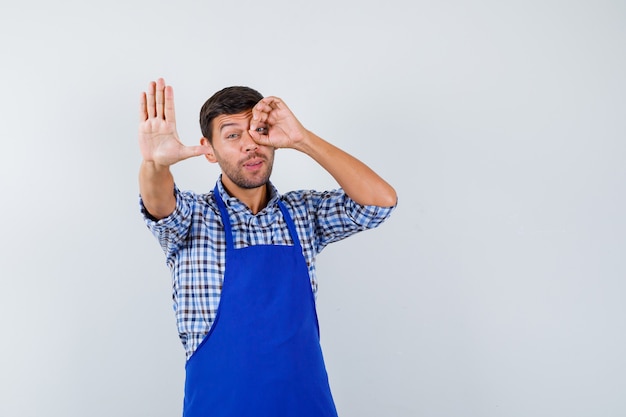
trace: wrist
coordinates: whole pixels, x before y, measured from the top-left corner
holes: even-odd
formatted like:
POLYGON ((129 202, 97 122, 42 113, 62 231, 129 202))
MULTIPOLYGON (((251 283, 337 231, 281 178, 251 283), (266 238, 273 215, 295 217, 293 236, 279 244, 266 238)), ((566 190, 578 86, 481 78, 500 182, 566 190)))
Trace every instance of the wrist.
POLYGON ((154 174, 169 173, 170 169, 169 170, 169 165, 160 164, 153 160, 147 160, 143 159, 141 164, 143 169, 154 174))
POLYGON ((294 143, 294 149, 309 155, 315 150, 316 146, 316 141, 320 141, 320 138, 312 132, 306 129, 304 129, 301 136, 299 140, 294 143))

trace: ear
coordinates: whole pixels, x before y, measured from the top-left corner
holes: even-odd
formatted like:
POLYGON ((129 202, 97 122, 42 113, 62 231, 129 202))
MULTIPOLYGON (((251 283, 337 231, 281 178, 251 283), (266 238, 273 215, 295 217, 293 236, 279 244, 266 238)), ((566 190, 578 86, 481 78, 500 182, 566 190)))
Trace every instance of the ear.
POLYGON ((210 148, 209 152, 204 155, 207 160, 212 163, 216 163, 217 162, 217 158, 215 156, 214 150, 212 145, 208 139, 204 137, 203 136, 200 140, 200 144, 209 148, 210 148))

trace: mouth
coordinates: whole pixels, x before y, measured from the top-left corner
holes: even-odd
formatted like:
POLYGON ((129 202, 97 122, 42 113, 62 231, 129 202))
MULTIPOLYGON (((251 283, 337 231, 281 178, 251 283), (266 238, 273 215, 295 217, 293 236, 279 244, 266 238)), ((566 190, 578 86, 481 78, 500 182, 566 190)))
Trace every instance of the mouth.
POLYGON ((245 162, 243 165, 244 168, 250 170, 254 170, 258 169, 263 165, 264 161, 264 159, 260 157, 253 157, 245 162))

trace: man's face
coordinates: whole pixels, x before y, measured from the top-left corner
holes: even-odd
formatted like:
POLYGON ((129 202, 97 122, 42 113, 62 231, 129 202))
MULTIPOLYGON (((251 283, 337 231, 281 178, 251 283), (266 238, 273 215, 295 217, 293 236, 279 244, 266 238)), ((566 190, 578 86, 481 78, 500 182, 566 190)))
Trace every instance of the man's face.
MULTIPOLYGON (((262 186, 268 182, 272 169, 274 157, 274 148, 258 144, 253 140, 248 131, 252 115, 252 110, 233 115, 220 115, 213 120, 213 138, 212 142, 213 155, 206 155, 211 162, 218 162, 224 175, 222 179, 226 186, 232 185, 244 189, 250 189, 262 186)), ((260 129, 265 129, 261 134, 266 133, 266 127, 261 124, 260 129)), ((208 144, 207 139, 202 140, 208 144)))

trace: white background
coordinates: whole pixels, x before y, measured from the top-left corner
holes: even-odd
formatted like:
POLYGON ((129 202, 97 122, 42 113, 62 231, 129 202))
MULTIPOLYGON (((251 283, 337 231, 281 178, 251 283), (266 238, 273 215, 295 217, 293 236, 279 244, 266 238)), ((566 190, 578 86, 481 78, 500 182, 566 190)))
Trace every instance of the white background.
MULTIPOLYGON (((626 416, 626 255, 626 143, 626 3, 617 0, 421 1, 159 1, 135 0, 99 2, 34 0, 2 3, 0 11, 0 82, 2 227, 0 261, 0 415, 8 417, 179 416, 182 408, 184 353, 177 336, 171 304, 169 274, 160 248, 141 220, 137 200, 140 157, 136 141, 138 98, 150 80, 162 76, 175 88, 179 133, 186 144, 199 143, 198 110, 209 95, 227 85, 247 85, 285 100, 305 126, 368 163, 398 190, 400 205, 385 225, 329 247, 318 258, 320 285, 318 304, 324 350, 337 406, 342 417, 408 416, 626 416)), ((332 179, 310 160, 292 151, 279 150, 273 180, 280 190, 335 187, 332 179)), ((199 157, 173 167, 182 189, 209 190, 220 172, 199 157)))

